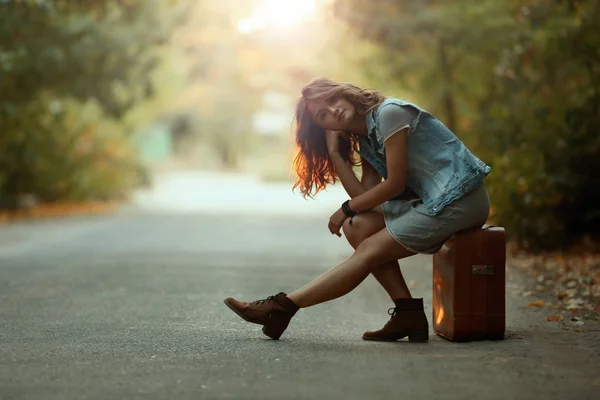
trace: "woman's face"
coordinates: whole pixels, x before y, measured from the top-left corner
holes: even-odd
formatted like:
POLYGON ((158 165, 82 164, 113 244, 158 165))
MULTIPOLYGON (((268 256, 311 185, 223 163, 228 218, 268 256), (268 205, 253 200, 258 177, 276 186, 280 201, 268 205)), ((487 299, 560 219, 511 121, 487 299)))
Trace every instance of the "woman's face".
POLYGON ((307 100, 307 110, 313 122, 322 128, 328 130, 350 130, 353 121, 357 114, 355 106, 343 97, 326 100, 321 99, 317 100, 307 100))

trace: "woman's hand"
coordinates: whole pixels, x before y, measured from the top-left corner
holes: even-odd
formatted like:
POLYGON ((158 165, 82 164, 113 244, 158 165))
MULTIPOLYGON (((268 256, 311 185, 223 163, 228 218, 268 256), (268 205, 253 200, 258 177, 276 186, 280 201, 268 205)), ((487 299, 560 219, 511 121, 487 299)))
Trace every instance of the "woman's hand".
POLYGON ((343 225, 343 224, 347 217, 342 210, 342 208, 339 208, 330 218, 328 226, 329 229, 332 234, 335 234, 339 237, 341 237, 341 233, 340 231, 343 225))
POLYGON ((328 153, 331 155, 339 153, 339 139, 340 137, 347 141, 349 140, 347 135, 344 131, 340 130, 326 130, 325 134, 327 143, 328 153))

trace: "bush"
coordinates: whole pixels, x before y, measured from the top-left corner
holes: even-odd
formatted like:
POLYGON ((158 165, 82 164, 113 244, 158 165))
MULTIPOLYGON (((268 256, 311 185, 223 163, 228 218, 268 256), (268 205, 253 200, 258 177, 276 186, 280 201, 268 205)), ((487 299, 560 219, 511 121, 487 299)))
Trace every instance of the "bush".
POLYGON ((600 53, 596 50, 600 44, 600 27, 596 22, 600 16, 600 2, 596 0, 582 5, 571 5, 567 1, 559 8, 552 2, 543 2, 529 7, 522 23, 527 26, 512 50, 506 53, 504 63, 498 66, 501 77, 495 82, 492 99, 478 122, 484 142, 491 154, 495 154, 490 177, 490 191, 496 212, 495 220, 506 227, 512 237, 533 248, 565 247, 585 235, 598 235, 600 231, 600 137, 597 130, 600 125, 600 53))
POLYGON ((47 102, 39 100, 34 106, 21 108, 14 118, 0 112, 0 122, 13 134, 0 137, 0 151, 3 155, 1 163, 0 192, 11 198, 25 193, 34 194, 40 201, 82 201, 120 199, 124 198, 129 188, 138 183, 139 167, 136 151, 125 134, 121 125, 103 116, 101 110, 91 102, 85 106, 75 101, 60 101, 47 102), (24 113, 31 113, 30 118, 25 118, 24 113))

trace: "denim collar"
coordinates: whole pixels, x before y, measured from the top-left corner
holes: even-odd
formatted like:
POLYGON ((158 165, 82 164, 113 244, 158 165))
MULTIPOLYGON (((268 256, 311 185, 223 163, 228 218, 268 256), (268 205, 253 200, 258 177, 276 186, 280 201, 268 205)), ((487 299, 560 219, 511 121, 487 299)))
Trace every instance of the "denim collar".
POLYGON ((365 117, 366 119, 367 132, 369 137, 373 134, 375 133, 376 124, 375 119, 375 111, 379 106, 374 108, 367 113, 365 117))

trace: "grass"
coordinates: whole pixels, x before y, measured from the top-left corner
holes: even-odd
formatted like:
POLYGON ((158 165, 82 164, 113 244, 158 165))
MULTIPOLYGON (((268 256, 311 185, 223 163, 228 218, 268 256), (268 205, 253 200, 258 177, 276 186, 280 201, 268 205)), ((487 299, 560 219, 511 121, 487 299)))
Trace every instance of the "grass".
POLYGON ((115 211, 119 205, 111 202, 84 202, 82 203, 63 203, 39 204, 29 209, 9 210, 0 210, 0 224, 15 221, 46 218, 58 218, 68 216, 80 215, 101 214, 109 213, 115 211))

